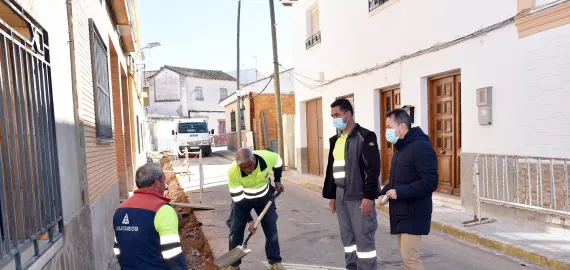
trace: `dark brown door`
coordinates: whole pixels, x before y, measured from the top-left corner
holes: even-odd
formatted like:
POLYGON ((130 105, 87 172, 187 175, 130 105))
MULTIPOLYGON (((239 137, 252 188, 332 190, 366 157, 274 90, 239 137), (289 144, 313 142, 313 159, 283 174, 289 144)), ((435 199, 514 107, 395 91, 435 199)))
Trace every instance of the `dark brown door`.
POLYGON ((455 153, 456 157, 455 168, 455 183, 453 193, 455 195, 460 195, 461 175, 461 140, 461 80, 461 75, 455 75, 455 85, 456 87, 454 104, 456 109, 455 114, 455 138, 456 136, 455 145, 456 149, 455 153))
POLYGON ((388 184, 390 175, 391 162, 394 151, 394 146, 387 141, 385 137, 386 125, 386 113, 391 110, 401 107, 400 89, 395 89, 381 92, 380 112, 381 126, 381 134, 379 135, 381 139, 381 167, 382 165, 381 174, 381 179, 382 185, 388 184))
POLYGON ((460 104, 460 87, 461 83, 460 75, 455 75, 437 79, 431 81, 430 94, 430 137, 437 157, 439 178, 438 191, 443 193, 459 195, 460 187, 460 176, 459 161, 461 141, 460 104))
POLYGON ((323 139, 322 124, 323 126, 322 102, 321 98, 316 100, 308 101, 306 104, 306 116, 307 138, 307 152, 308 170, 309 174, 318 175, 324 175, 323 160, 323 139))

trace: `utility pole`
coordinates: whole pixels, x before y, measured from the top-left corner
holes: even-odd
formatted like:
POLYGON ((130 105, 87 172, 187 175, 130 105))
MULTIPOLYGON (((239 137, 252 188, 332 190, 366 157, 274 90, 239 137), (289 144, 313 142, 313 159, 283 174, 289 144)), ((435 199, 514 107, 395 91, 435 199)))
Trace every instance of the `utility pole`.
POLYGON ((279 71, 278 52, 277 45, 276 28, 275 17, 274 4, 273 0, 269 0, 271 21, 271 27, 273 48, 274 68, 274 76, 275 94, 277 109, 277 116, 278 124, 277 122, 278 140, 278 151, 279 155, 284 163, 284 153, 282 119, 282 108, 281 103, 280 84, 279 71))
POLYGON ((241 0, 238 0, 238 5, 237 28, 237 71, 236 80, 237 78, 236 99, 237 110, 236 114, 237 116, 236 122, 236 126, 238 145, 238 149, 242 147, 242 141, 241 118, 240 96, 241 94, 240 83, 240 20, 241 4, 241 0))

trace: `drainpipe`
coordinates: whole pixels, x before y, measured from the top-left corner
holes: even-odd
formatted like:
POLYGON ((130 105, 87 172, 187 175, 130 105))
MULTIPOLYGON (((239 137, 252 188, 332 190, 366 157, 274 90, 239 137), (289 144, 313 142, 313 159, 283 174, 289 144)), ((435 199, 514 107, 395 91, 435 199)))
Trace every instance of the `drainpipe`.
POLYGON ((89 203, 88 193, 86 195, 87 185, 87 178, 85 146, 84 125, 83 127, 81 116, 81 110, 80 95, 77 84, 77 73, 75 52, 73 14, 72 0, 66 0, 68 26, 70 53, 72 88, 73 101, 74 119, 75 131, 79 144, 77 145, 78 169, 80 179, 81 195, 82 207, 89 203))

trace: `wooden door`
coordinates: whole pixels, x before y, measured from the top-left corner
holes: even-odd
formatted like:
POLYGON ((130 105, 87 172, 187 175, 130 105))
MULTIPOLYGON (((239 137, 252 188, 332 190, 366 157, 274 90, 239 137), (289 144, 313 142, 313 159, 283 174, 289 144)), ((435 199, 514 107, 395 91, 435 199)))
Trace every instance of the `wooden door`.
POLYGON ((460 187, 460 174, 459 161, 461 140, 460 105, 460 75, 447 76, 449 77, 439 78, 431 81, 430 94, 430 137, 437 157, 439 178, 438 191, 443 193, 459 195, 460 187))
POLYGON ((456 108, 455 115, 455 138, 456 136, 455 145, 456 149, 455 154, 455 183, 454 187, 453 194, 458 196, 460 195, 461 175, 461 147, 462 143, 461 134, 461 75, 455 75, 455 85, 456 89, 455 94, 454 107, 456 108))
POLYGON ((323 124, 322 103, 322 99, 315 100, 309 101, 306 104, 306 117, 307 139, 307 152, 308 170, 309 174, 318 175, 324 175, 323 160, 323 133, 322 128, 323 124))
POLYGON ((317 102, 317 131, 318 153, 317 152, 318 157, 319 171, 318 175, 323 176, 324 176, 325 172, 323 154, 323 120, 322 103, 322 99, 318 99, 317 102))
POLYGON ((389 183, 391 164, 393 154, 395 150, 393 145, 387 141, 385 137, 386 127, 386 116, 387 112, 397 108, 401 108, 400 89, 394 89, 390 90, 381 92, 380 110, 381 128, 381 134, 379 134, 381 143, 381 181, 382 185, 386 185, 389 183))

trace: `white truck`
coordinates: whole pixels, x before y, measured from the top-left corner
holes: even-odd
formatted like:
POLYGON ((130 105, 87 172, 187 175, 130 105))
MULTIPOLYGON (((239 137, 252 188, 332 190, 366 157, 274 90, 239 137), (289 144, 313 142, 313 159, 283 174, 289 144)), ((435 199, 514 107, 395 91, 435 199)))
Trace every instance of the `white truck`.
POLYGON ((178 147, 180 153, 184 153, 186 147, 189 152, 199 152, 199 150, 202 150, 202 154, 207 157, 211 155, 212 151, 210 139, 210 134, 213 134, 214 130, 208 131, 208 125, 207 120, 203 119, 181 119, 177 121, 176 130, 172 130, 172 135, 176 136, 177 147, 178 147))

